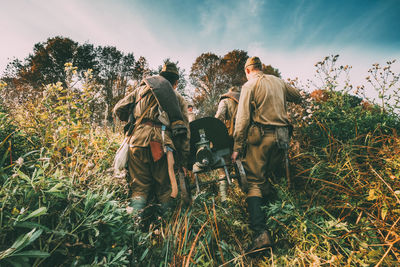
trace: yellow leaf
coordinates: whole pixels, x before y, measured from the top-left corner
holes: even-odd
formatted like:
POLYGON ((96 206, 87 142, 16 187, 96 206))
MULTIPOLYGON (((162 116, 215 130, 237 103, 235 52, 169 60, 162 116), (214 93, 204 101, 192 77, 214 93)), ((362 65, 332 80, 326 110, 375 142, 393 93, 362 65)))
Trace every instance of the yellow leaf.
POLYGON ((367 199, 367 200, 371 201, 377 199, 377 196, 375 194, 375 189, 370 189, 369 191, 369 195, 367 199))
POLYGON ((387 207, 383 207, 381 211, 381 216, 384 221, 385 219, 388 211, 387 207))
POLYGON ((19 214, 20 211, 16 208, 14 207, 11 213, 14 215, 19 214))

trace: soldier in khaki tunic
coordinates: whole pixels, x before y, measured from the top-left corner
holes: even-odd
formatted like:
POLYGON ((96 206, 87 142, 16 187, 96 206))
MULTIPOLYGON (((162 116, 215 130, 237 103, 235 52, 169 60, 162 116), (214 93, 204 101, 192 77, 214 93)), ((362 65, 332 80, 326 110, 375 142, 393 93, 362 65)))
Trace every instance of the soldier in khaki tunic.
POLYGON ((190 134, 188 128, 187 104, 183 97, 175 90, 178 84, 179 74, 175 64, 169 63, 164 66, 160 75, 150 77, 143 80, 140 85, 131 93, 117 103, 114 109, 114 113, 123 121, 128 121, 130 110, 133 110, 133 117, 136 119, 135 128, 129 140, 130 147, 128 160, 129 182, 129 186, 132 192, 130 206, 137 215, 147 205, 150 198, 155 196, 156 200, 161 203, 161 207, 166 209, 171 202, 171 183, 169 178, 167 156, 167 151, 174 151, 176 161, 181 161, 181 166, 185 166, 182 161, 189 156, 189 138, 190 134), (182 119, 187 133, 177 141, 171 131, 172 126, 163 128, 164 121, 160 116, 160 110, 162 99, 154 93, 153 87, 161 86, 165 92, 164 88, 171 89, 170 96, 172 91, 172 99, 166 102, 170 105, 168 109, 174 109, 182 119))
MULTIPOLYGON (((216 118, 224 122, 227 127, 229 136, 233 137, 234 125, 240 94, 238 86, 234 86, 229 88, 228 92, 220 97, 220 101, 218 107, 215 117, 216 118)), ((227 200, 226 177, 225 173, 223 169, 219 169, 219 190, 222 202, 225 202, 227 200)))
POLYGON ((289 139, 288 129, 289 121, 287 115, 287 108, 286 101, 299 102, 301 98, 299 91, 286 83, 281 79, 271 75, 267 75, 262 72, 262 63, 258 57, 253 57, 248 59, 245 65, 246 76, 248 81, 242 87, 236 120, 234 135, 234 151, 232 155, 232 160, 236 160, 239 156, 243 157, 243 165, 247 174, 248 184, 247 198, 248 210, 250 217, 250 227, 254 232, 254 237, 252 246, 250 250, 274 245, 269 233, 265 228, 265 219, 261 207, 263 204, 263 198, 268 199, 272 186, 268 181, 268 176, 277 166, 281 166, 283 158, 284 151, 280 145, 284 144, 288 145, 289 139))
POLYGON ((188 116, 189 122, 193 121, 197 118, 194 117, 196 117, 194 112, 193 111, 193 105, 189 104, 188 107, 188 116))

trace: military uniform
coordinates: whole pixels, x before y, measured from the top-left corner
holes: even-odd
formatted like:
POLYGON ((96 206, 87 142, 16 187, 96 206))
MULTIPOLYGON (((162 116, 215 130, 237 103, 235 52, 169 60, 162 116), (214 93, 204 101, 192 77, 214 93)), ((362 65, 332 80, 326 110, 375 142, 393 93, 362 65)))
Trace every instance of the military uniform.
MULTIPOLYGON (((123 121, 128 121, 129 113, 129 105, 134 104, 133 115, 138 124, 138 119, 142 117, 141 123, 137 125, 130 137, 129 142, 130 146, 129 151, 128 163, 129 177, 129 185, 132 192, 132 201, 131 205, 136 211, 144 208, 148 201, 150 196, 154 195, 160 203, 167 203, 171 198, 171 184, 169 179, 167 157, 163 150, 163 146, 180 153, 179 161, 188 157, 190 149, 189 144, 189 131, 184 139, 177 148, 170 130, 166 129, 163 137, 162 130, 162 124, 159 118, 160 112, 159 105, 147 84, 143 82, 135 90, 117 103, 114 109, 115 114, 123 121)), ((183 97, 175 90, 174 90, 185 125, 189 130, 187 111, 187 104, 183 97)), ((167 81, 163 77, 159 76, 158 79, 167 81)))
POLYGON ((282 159, 283 153, 277 146, 275 131, 276 127, 287 127, 289 124, 286 101, 299 101, 301 97, 298 90, 287 84, 283 80, 272 75, 267 75, 260 72, 252 75, 250 79, 243 85, 237 113, 234 137, 235 142, 233 150, 245 155, 243 162, 249 184, 248 197, 255 196, 262 197, 266 193, 267 185, 266 177, 268 173, 274 169, 282 159), (257 125, 261 133, 261 139, 257 145, 247 144, 248 131, 251 124, 257 125))
MULTIPOLYGON (((238 87, 235 86, 230 88, 228 92, 220 97, 220 101, 218 107, 215 117, 216 118, 224 122, 227 127, 228 132, 229 136, 233 137, 234 123, 237 111, 239 99, 240 95, 238 87)), ((219 169, 219 189, 222 202, 226 201, 227 197, 226 188, 226 180, 225 182, 226 176, 224 169, 219 169)))
POLYGON ((217 111, 215 117, 224 122, 225 122, 226 125, 230 136, 233 136, 234 126, 234 122, 237 111, 238 104, 240 95, 239 90, 239 88, 235 87, 230 87, 229 92, 221 96, 217 111))
MULTIPOLYGON (((247 74, 248 81, 243 85, 239 102, 235 125, 234 138, 234 150, 243 156, 243 165, 247 175, 248 183, 247 199, 250 216, 250 226, 256 233, 260 237, 265 238, 265 221, 261 207, 263 203, 262 198, 267 198, 271 192, 271 185, 268 181, 268 177, 283 160, 284 150, 279 147, 278 133, 278 129, 282 129, 287 130, 289 123, 287 115, 287 101, 298 102, 301 98, 299 91, 288 84, 278 77, 264 74, 260 70, 251 72, 247 74), (252 138, 252 144, 248 143, 252 138)), ((261 61, 256 56, 247 60, 245 69, 252 65, 261 66, 261 61)), ((289 142, 289 138, 287 133, 285 142, 289 142)), ((271 243, 270 240, 265 242, 263 243, 271 243)))
POLYGON ((194 121, 196 118, 195 114, 192 109, 190 111, 188 108, 188 116, 189 122, 194 121))

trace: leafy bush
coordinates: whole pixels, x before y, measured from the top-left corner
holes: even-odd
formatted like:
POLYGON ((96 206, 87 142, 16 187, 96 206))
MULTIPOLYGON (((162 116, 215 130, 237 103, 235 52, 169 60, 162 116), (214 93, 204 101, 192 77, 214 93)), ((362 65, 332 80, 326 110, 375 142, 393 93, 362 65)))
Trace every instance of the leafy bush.
POLYGON ((19 158, 24 157, 28 160, 32 158, 27 155, 31 150, 37 149, 37 139, 34 137, 29 137, 25 132, 18 129, 15 122, 11 118, 5 108, 4 109, 0 100, 0 183, 4 179, 4 175, 10 173, 12 166, 19 158))
POLYGON ((127 244, 131 241, 134 231, 131 218, 119 204, 116 200, 115 193, 107 190, 97 190, 93 191, 88 188, 86 193, 80 188, 76 188, 70 180, 66 178, 64 173, 60 170, 52 171, 50 162, 44 159, 41 163, 36 165, 32 175, 28 175, 16 168, 13 175, 8 177, 0 191, 0 198, 2 209, 1 232, 0 236, 1 244, 0 250, 6 250, 0 255, 0 260, 13 264, 25 262, 25 266, 45 264, 47 266, 57 266, 67 264, 72 264, 76 265, 105 263, 111 266, 119 266, 127 263, 127 244), (16 247, 11 242, 20 238, 29 240, 21 249, 5 253, 8 247, 16 247), (29 262, 26 258, 37 258, 29 262), (23 237, 29 232, 29 237, 23 237))

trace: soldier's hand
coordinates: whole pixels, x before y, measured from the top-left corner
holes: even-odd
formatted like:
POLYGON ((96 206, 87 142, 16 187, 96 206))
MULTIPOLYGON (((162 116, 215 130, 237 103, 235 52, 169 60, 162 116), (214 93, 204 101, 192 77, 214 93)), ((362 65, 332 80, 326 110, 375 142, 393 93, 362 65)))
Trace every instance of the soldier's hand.
POLYGON ((233 163, 237 160, 239 156, 239 152, 235 151, 234 151, 231 156, 232 161, 233 163))

